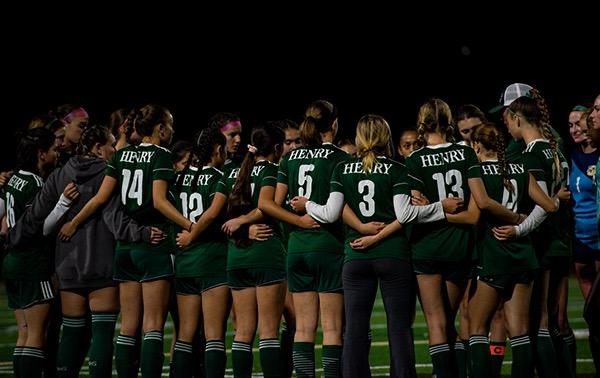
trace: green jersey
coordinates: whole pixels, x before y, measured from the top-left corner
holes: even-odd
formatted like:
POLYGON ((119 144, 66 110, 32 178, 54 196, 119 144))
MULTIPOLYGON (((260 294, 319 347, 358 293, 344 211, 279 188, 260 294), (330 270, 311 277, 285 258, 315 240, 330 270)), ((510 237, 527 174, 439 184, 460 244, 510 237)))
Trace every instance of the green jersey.
MULTIPOLYGON (((479 262, 484 276, 493 275, 519 273, 536 269, 538 265, 536 256, 531 243, 531 238, 527 236, 511 240, 503 241, 497 240, 492 233, 492 228, 505 223, 496 219, 488 213, 482 213, 481 231, 477 233, 478 239, 479 262)), ((512 192, 504 187, 503 181, 497 161, 486 161, 481 163, 481 172, 488 196, 513 212, 522 213, 528 206, 528 175, 523 162, 510 162, 507 167, 509 179, 513 188, 512 192)))
MULTIPOLYGON (((324 143, 320 146, 311 148, 301 147, 288 152, 283 158, 280 164, 277 181, 288 186, 288 197, 303 196, 320 205, 325 204, 329 196, 330 182, 333 171, 337 164, 350 158, 347 153, 330 143, 324 143)), ((294 227, 290 229, 288 248, 288 253, 321 252, 343 254, 342 242, 343 238, 343 229, 341 221, 331 224, 321 224, 320 228, 307 230, 294 227)))
MULTIPOLYGON (((410 195, 406 185, 402 185, 400 177, 405 166, 386 157, 379 157, 371 172, 365 173, 361 158, 353 158, 337 165, 333 173, 330 186, 330 192, 340 192, 344 194, 344 200, 358 217, 362 223, 377 221, 388 223, 397 221, 393 203, 393 196, 397 194, 405 194, 410 195)), ((410 248, 404 230, 390 236, 365 250, 356 250, 351 248, 348 243, 364 235, 350 227, 347 227, 346 240, 344 247, 345 261, 357 259, 388 257, 400 258, 406 260, 410 260, 410 248)))
MULTIPOLYGON (((562 186, 568 185, 569 169, 568 163, 561 152, 558 153, 560 165, 560 170, 557 170, 552 150, 549 142, 544 139, 537 139, 530 142, 523 153, 523 158, 526 168, 534 177, 539 182, 544 182, 550 196, 556 194, 562 186)), ((550 213, 533 235, 534 242, 537 244, 537 239, 544 240, 544 244, 550 243, 544 251, 544 256, 570 256, 570 236, 568 232, 570 228, 568 210, 566 206, 562 202, 559 210, 554 213, 550 213)))
MULTIPOLYGON (((406 160, 407 173, 406 178, 409 188, 420 191, 432 203, 436 202, 448 197, 456 197, 463 198, 465 203, 469 203, 470 195, 468 179, 481 176, 479 163, 473 149, 469 147, 450 143, 431 146, 427 146, 413 152, 406 160)), ((468 225, 450 224, 445 219, 441 221, 414 225, 410 236, 412 247, 413 259, 420 260, 459 261, 471 259, 472 248, 472 227, 468 225)))
MULTIPOLYGON (((505 154, 507 161, 520 161, 523 153, 527 146, 523 140, 517 140, 510 138, 507 145, 505 154)), ((560 135, 551 127, 550 130, 556 140, 559 151, 565 156, 565 149, 564 142, 560 135)))
MULTIPOLYGON (((226 270, 227 249, 225 236, 219 228, 220 222, 214 220, 196 241, 185 248, 176 250, 175 267, 176 277, 196 277, 224 275, 226 270)), ((200 169, 191 166, 179 173, 176 180, 180 185, 172 185, 170 191, 174 200, 175 206, 184 216, 194 222, 198 220, 205 210, 209 208, 212 202, 219 182, 223 176, 222 172, 215 168, 206 166, 200 169), (192 181, 196 182, 195 188, 192 190, 192 181)))
MULTIPOLYGON (((48 280, 51 270, 50 264, 49 251, 44 249, 44 242, 41 236, 36 242, 14 248, 7 251, 3 263, 2 274, 4 278, 19 280, 48 280)), ((20 170, 12 175, 8 182, 2 190, 2 197, 5 202, 7 226, 10 229, 16 225, 25 212, 27 208, 31 206, 34 199, 43 186, 43 179, 39 176, 31 172, 20 170)))
POLYGON ((235 154, 231 157, 226 159, 224 163, 222 168, 223 172, 227 172, 237 168, 238 169, 240 168, 243 158, 240 158, 239 155, 235 154))
POLYGON ((153 207, 152 189, 154 180, 163 180, 171 183, 174 176, 170 153, 167 149, 148 143, 142 143, 137 146, 128 146, 114 153, 107 165, 106 175, 117 179, 120 190, 122 203, 128 215, 143 225, 156 225, 165 223, 165 218, 153 207))
MULTIPOLYGON (((276 223, 273 219, 268 218, 259 222, 269 225, 273 231, 273 236, 264 241, 251 240, 248 246, 236 246, 233 240, 229 240, 227 258, 227 270, 254 268, 284 269, 284 263, 285 251, 281 241, 281 235, 278 227, 276 223)), ((251 204, 253 208, 257 208, 259 196, 262 187, 267 186, 275 187, 277 183, 277 165, 265 160, 261 160, 254 163, 251 172, 251 204)), ((228 196, 232 189, 239 172, 239 167, 226 173, 218 184, 217 191, 228 196)))

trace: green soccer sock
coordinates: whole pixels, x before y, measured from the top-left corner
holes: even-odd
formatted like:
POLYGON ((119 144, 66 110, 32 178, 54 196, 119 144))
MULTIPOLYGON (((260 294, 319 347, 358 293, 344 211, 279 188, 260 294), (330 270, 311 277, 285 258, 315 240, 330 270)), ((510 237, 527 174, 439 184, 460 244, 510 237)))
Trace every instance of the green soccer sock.
POLYGON ((59 347, 57 361, 57 376, 67 378, 74 377, 78 377, 86 355, 88 351, 86 347, 89 345, 89 333, 86 322, 87 318, 85 315, 80 317, 73 317, 63 316, 62 321, 62 332, 59 347))
POLYGON ((464 341, 459 339, 455 342, 454 347, 454 353, 457 365, 458 371, 458 378, 467 378, 468 374, 468 361, 467 354, 466 345, 468 345, 468 341, 464 341))
POLYGON ((566 344, 565 339, 560 333, 560 331, 557 327, 553 327, 551 331, 551 338, 553 343, 557 358, 558 371, 560 377, 569 378, 575 378, 575 371, 571 364, 571 352, 566 344))
POLYGON ((265 339, 259 340, 259 348, 261 365, 264 377, 266 378, 277 377, 281 377, 281 371, 280 373, 281 365, 281 349, 279 341, 277 338, 272 338, 270 339, 265 339))
POLYGON ((323 376, 325 378, 336 378, 341 377, 341 365, 342 345, 323 345, 322 354, 322 361, 324 373, 323 376))
POLYGON ((97 378, 110 378, 112 374, 113 337, 118 314, 114 312, 92 312, 92 341, 89 353, 89 371, 90 377, 97 378))
POLYGON ((438 344, 429 346, 429 351, 434 370, 436 374, 437 378, 453 378, 457 377, 456 365, 454 362, 453 354, 449 347, 448 343, 438 344))
POLYGON ((234 376, 237 378, 250 378, 252 375, 253 361, 252 348, 252 344, 237 341, 233 341, 232 348, 232 364, 234 376))
POLYGON ((31 378, 37 378, 42 376, 43 366, 44 368, 45 353, 42 348, 27 347, 23 347, 21 351, 21 357, 20 362, 21 366, 19 370, 22 377, 31 378))
POLYGON ((548 329, 539 329, 537 334, 536 343, 536 365, 540 378, 558 378, 558 369, 556 353, 548 329))
POLYGON ((21 363, 22 351, 23 347, 21 346, 15 346, 13 352, 13 366, 14 376, 17 378, 21 378, 21 375, 22 376, 20 371, 21 367, 21 363))
POLYGON ((143 377, 157 378, 161 377, 164 358, 163 347, 163 331, 153 330, 145 332, 142 344, 141 359, 141 372, 143 377))
POLYGON ((206 378, 221 378, 225 375, 226 361, 226 356, 225 345, 223 340, 207 340, 205 348, 205 356, 204 361, 206 374, 206 378))
POLYGON ((117 338, 115 352, 115 364, 118 375, 121 378, 137 378, 139 362, 139 349, 136 342, 136 336, 119 335, 117 338))
POLYGON ((293 362, 296 373, 297 378, 310 378, 315 377, 315 366, 314 343, 304 342, 294 342, 293 347, 293 362))
POLYGON ((511 377, 518 378, 528 378, 530 375, 533 359, 530 339, 528 333, 523 335, 510 338, 510 340, 512 355, 512 360, 511 377))
POLYGON ((177 378, 187 378, 192 377, 193 363, 194 365, 193 356, 193 347, 192 343, 185 342, 178 339, 175 343, 173 350, 173 354, 171 366, 172 368, 173 376, 177 378))
POLYGON ((490 370, 489 345, 487 336, 483 335, 471 335, 469 338, 470 364, 471 368, 471 376, 474 378, 486 378, 490 376, 490 370))

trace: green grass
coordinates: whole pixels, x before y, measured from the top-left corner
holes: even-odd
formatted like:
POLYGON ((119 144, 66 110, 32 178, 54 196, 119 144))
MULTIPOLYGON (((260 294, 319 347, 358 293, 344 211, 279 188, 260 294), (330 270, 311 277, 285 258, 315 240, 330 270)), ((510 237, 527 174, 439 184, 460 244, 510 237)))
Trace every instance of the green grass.
MULTIPOLYGON (((575 279, 571 279, 569 285, 569 295, 568 316, 572 328, 576 330, 577 342, 577 371, 579 377, 593 376, 594 369, 587 340, 583 333, 587 328, 582 316, 583 300, 575 279)), ((382 301, 379 297, 375 304, 371 320, 373 335, 373 342, 370 355, 370 361, 373 376, 387 376, 389 369, 389 361, 386 330, 386 319, 382 301)), ((7 307, 5 289, 1 285, 0 290, 0 375, 12 375, 11 357, 12 347, 16 338, 16 329, 12 313, 7 307)), ((431 362, 428 354, 427 337, 427 330, 422 313, 419 307, 414 325, 416 359, 419 376, 426 377, 431 375, 431 362)), ((166 326, 165 333, 165 352, 168 353, 168 348, 172 339, 172 324, 169 320, 166 326)), ((508 348, 502 372, 504 376, 509 376, 510 368, 510 348, 508 348)), ((254 355, 254 369, 256 373, 260 372, 258 352, 256 348, 254 355)), ((229 323, 227 346, 231 347, 231 341, 232 328, 229 323)), ((317 368, 320 364, 321 350, 318 346, 316 350, 317 368)), ((87 366, 83 366, 82 376, 87 376, 87 366)), ((165 364, 163 376, 168 376, 168 368, 165 364)), ((228 368, 231 369, 231 361, 228 353, 228 368)), ((317 346, 320 342, 320 331, 317 340, 317 346)), ((169 361, 167 356, 164 361, 169 361)), ((231 375, 231 370, 227 372, 231 375)))

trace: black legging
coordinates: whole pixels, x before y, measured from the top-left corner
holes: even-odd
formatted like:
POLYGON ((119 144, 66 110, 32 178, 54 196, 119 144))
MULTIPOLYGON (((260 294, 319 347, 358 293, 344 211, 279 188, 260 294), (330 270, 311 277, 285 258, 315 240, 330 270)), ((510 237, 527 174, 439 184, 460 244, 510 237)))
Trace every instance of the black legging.
POLYGON ((414 274, 410 263, 399 259, 391 258, 378 258, 374 259, 356 260, 345 263, 343 267, 343 282, 346 324, 343 351, 343 378, 359 377, 363 378, 371 376, 368 358, 369 348, 368 333, 370 325, 370 319, 379 282, 387 318, 387 328, 389 344, 390 362, 390 377, 415 377, 414 345, 411 333, 411 317, 415 294, 414 274))

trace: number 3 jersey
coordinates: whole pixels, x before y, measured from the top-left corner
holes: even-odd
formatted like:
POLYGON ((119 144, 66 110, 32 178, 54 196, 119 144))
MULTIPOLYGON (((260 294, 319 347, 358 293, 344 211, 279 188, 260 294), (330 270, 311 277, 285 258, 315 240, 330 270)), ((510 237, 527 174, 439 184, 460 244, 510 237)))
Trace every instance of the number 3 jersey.
MULTIPOLYGON (((406 181, 411 189, 420 191, 432 203, 436 202, 448 197, 458 197, 464 199, 465 207, 469 203, 470 193, 467 179, 481 177, 480 165, 472 148, 452 143, 446 143, 432 146, 427 146, 413 152, 406 160, 407 174, 406 181)), ((470 225, 451 224, 444 220, 436 222, 415 225, 412 230, 410 238, 414 260, 463 261, 471 258, 473 247, 471 241, 472 234, 470 225)))
MULTIPOLYGON (((322 205, 326 203, 329 197, 330 183, 333 171, 337 164, 350 158, 347 153, 330 143, 324 143, 320 146, 309 148, 301 147, 288 152, 283 158, 279 166, 278 182, 288 186, 288 197, 303 196, 318 204, 322 205)), ((306 230, 293 227, 290 231, 288 245, 288 253, 316 252, 343 253, 342 241, 343 235, 343 230, 341 222, 330 224, 323 224, 317 229, 306 230)))
POLYGON ((165 218, 154 207, 152 193, 154 180, 172 181, 174 175, 170 151, 156 145, 142 142, 139 146, 128 146, 114 153, 107 166, 106 175, 115 178, 118 182, 118 187, 120 191, 121 201, 125 208, 128 215, 143 225, 156 225, 165 223, 165 218))
MULTIPOLYGON (((344 194, 345 201, 363 224, 374 221, 383 222, 387 224, 396 221, 393 200, 394 195, 401 194, 411 195, 406 186, 401 183, 401 176, 405 166, 386 157, 378 157, 371 172, 367 174, 363 170, 362 158, 353 158, 345 162, 338 164, 334 171, 331 181, 331 192, 339 192, 344 194)), ((395 233, 365 250, 355 250, 349 246, 349 242, 364 236, 351 227, 347 227, 346 242, 344 246, 345 260, 392 257, 410 261, 410 249, 404 230, 395 233)))

